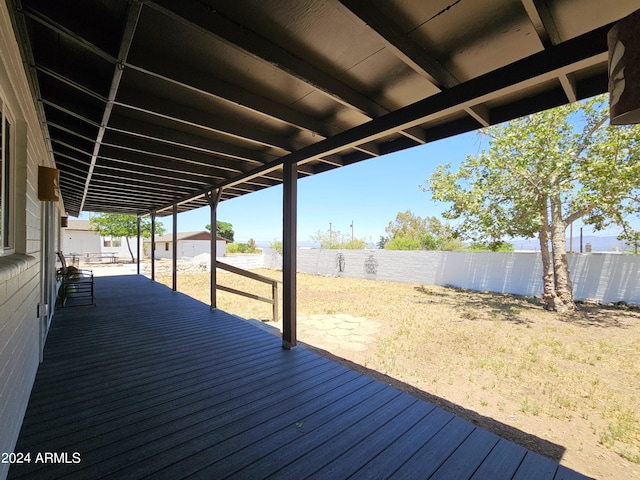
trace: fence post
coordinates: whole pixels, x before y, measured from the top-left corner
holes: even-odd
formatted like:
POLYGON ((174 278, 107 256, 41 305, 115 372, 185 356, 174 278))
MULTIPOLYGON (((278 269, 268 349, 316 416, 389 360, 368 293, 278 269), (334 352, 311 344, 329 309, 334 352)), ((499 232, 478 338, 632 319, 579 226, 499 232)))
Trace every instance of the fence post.
POLYGON ((278 290, 277 281, 274 281, 272 284, 273 307, 273 321, 276 322, 278 321, 278 290))

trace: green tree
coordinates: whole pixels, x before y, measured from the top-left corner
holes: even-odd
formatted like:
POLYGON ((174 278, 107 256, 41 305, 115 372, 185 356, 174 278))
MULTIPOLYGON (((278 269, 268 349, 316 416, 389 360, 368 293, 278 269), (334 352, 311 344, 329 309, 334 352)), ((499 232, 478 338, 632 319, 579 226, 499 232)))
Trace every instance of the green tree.
POLYGON ((315 235, 311 235, 311 240, 313 241, 320 242, 322 249, 364 249, 366 245, 365 241, 361 239, 351 239, 351 234, 345 234, 338 230, 333 229, 329 229, 325 231, 318 230, 315 235))
MULTIPOLYGON (((137 216, 124 214, 102 213, 94 216, 90 218, 91 229, 102 236, 125 237, 132 262, 135 260, 133 252, 130 245, 130 237, 137 237, 137 216)), ((147 217, 143 217, 140 222, 141 236, 146 239, 151 237, 151 219, 147 217)), ((162 235, 166 232, 161 222, 156 222, 155 229, 156 235, 162 235)))
POLYGON ((384 248, 388 250, 419 250, 423 249, 420 240, 405 236, 406 237, 397 237, 390 240, 386 243, 384 248))
POLYGON ((283 242, 280 240, 273 240, 275 241, 271 242, 270 248, 274 248, 281 256, 283 253, 283 242))
POLYGON ((437 218, 432 216, 424 218, 415 215, 409 210, 398 213, 394 221, 389 222, 385 230, 387 237, 380 237, 385 239, 384 248, 391 250, 458 250, 462 249, 462 243, 456 238, 453 229, 447 224, 442 222, 437 218))
MULTIPOLYGON (((255 246, 255 241, 253 244, 249 243, 232 243, 227 245, 226 250, 226 254, 236 254, 240 253, 243 254, 252 253, 256 253, 257 250, 255 246)), ((251 239, 248 241, 251 242, 251 239)))
MULTIPOLYGON (((230 242, 234 242, 234 231, 231 223, 219 221, 216 221, 216 235, 226 239, 230 242)), ((206 223, 205 228, 207 231, 211 231, 211 225, 206 223)))
POLYGON ((443 216, 449 219, 461 219, 458 229, 461 235, 474 241, 494 244, 503 238, 517 236, 539 238, 543 268, 544 299, 548 309, 563 312, 575 309, 566 251, 566 229, 570 223, 581 218, 597 230, 615 224, 621 225, 624 238, 632 238, 633 232, 630 226, 630 216, 637 215, 640 195, 640 126, 623 127, 609 126, 606 97, 600 96, 587 101, 563 106, 482 130, 481 134, 489 137, 489 148, 476 156, 468 156, 455 173, 449 165, 438 167, 428 180, 427 189, 434 199, 452 204, 443 216))
POLYGON ((492 242, 474 242, 466 249, 469 251, 479 251, 502 252, 510 252, 514 251, 514 247, 512 243, 504 241, 499 241, 492 242))

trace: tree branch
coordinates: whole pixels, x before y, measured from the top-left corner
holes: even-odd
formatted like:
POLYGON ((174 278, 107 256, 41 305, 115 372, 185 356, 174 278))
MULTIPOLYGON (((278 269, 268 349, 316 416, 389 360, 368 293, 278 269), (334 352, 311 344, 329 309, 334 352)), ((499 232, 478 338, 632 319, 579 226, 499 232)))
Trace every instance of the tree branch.
POLYGON ((563 220, 565 223, 567 225, 581 218, 591 212, 595 207, 595 205, 588 205, 582 209, 575 212, 564 219, 563 220))

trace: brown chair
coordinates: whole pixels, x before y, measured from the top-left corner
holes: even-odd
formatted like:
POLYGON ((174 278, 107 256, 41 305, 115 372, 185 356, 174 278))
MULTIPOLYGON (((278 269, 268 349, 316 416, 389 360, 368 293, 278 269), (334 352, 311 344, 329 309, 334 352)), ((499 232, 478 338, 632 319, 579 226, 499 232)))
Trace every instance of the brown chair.
POLYGON ((67 266, 66 260, 62 252, 56 252, 62 266, 58 271, 58 276, 62 281, 58 295, 61 307, 65 306, 68 300, 71 300, 68 306, 84 306, 95 305, 94 300, 94 278, 92 270, 79 269, 73 266, 67 266))

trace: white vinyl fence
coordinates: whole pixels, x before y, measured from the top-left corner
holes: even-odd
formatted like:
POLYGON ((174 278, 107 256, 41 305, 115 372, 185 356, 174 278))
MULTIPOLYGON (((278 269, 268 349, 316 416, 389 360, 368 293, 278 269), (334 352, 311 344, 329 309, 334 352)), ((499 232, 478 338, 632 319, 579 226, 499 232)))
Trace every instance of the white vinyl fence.
MULTIPOLYGON (((378 250, 342 250, 298 249, 298 271, 305 273, 420 283, 459 287, 468 289, 534 296, 542 293, 542 270, 539 252, 513 252, 509 253, 477 252, 398 251, 378 250)), ((589 300, 607 303, 622 301, 633 304, 640 304, 640 255, 627 255, 603 253, 575 254, 569 254, 569 266, 576 300, 589 300)), ((282 268, 282 258, 272 249, 263 249, 263 263, 266 268, 282 268)))

